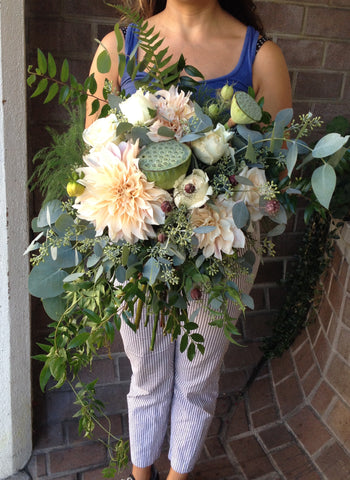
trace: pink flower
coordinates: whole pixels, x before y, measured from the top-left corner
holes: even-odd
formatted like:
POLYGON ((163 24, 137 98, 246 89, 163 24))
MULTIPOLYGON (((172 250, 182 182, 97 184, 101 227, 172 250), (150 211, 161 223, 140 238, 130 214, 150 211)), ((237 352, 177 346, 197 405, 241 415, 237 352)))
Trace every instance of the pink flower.
POLYGON ((245 237, 243 232, 236 227, 232 215, 232 209, 235 202, 231 199, 226 199, 224 195, 219 195, 215 201, 213 207, 209 206, 208 203, 202 208, 198 208, 193 210, 191 218, 191 223, 194 228, 205 226, 211 226, 215 227, 211 232, 195 234, 199 242, 199 248, 203 250, 203 255, 207 258, 213 255, 218 259, 222 259, 222 252, 228 255, 232 255, 235 248, 244 248, 245 244, 245 237))
POLYGON ((84 158, 87 167, 80 168, 85 177, 79 181, 85 186, 85 191, 77 197, 75 206, 79 217, 93 223, 96 229, 96 235, 101 235, 107 226, 110 239, 114 242, 122 240, 132 243, 156 236, 152 226, 164 223, 165 215, 161 208, 162 202, 171 198, 165 190, 155 187, 153 182, 148 182, 145 176, 138 168, 138 144, 134 145, 122 141, 118 146, 111 143, 100 151, 91 153, 84 158))
POLYGON ((176 87, 172 85, 169 90, 160 90, 157 94, 157 98, 155 105, 157 112, 156 120, 150 127, 148 135, 152 141, 156 142, 169 140, 169 137, 162 136, 158 134, 158 129, 163 126, 164 126, 174 131, 176 140, 179 140, 186 132, 188 121, 195 113, 193 104, 190 98, 190 93, 185 94, 183 91, 179 91, 176 87))

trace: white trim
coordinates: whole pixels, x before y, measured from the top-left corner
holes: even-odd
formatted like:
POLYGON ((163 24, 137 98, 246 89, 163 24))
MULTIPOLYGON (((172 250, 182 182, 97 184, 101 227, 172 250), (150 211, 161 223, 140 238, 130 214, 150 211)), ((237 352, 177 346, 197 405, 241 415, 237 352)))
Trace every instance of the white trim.
POLYGON ((31 396, 30 373, 30 304, 27 290, 28 258, 22 256, 28 242, 27 169, 26 138, 26 95, 25 78, 26 74, 25 45, 24 0, 0 0, 0 385, 0 478, 6 478, 21 469, 29 459, 31 452, 31 396))

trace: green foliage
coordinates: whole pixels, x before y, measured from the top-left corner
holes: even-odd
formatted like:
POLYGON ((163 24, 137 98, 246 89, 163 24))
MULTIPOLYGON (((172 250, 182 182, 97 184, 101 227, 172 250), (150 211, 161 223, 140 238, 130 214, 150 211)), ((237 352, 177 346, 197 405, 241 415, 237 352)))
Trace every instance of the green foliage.
POLYGON ((53 199, 62 199, 66 197, 66 186, 68 181, 67 172, 73 171, 83 163, 82 159, 85 147, 82 138, 82 134, 84 126, 84 113, 82 107, 67 109, 68 115, 67 128, 63 133, 59 133, 53 129, 49 128, 47 129, 51 136, 52 142, 50 146, 40 149, 34 156, 33 161, 36 165, 28 183, 31 191, 39 189, 44 198, 44 203, 53 199))
POLYGON ((282 306, 273 324, 273 328, 272 335, 264 339, 263 351, 266 358, 271 358, 280 357, 293 343, 296 337, 298 336, 308 323, 308 315, 311 307, 315 306, 315 296, 317 292, 318 284, 321 275, 329 264, 329 259, 332 252, 332 244, 329 232, 330 222, 330 217, 324 218, 316 213, 310 220, 305 231, 302 244, 297 255, 293 270, 288 274, 284 284, 286 295, 282 306))

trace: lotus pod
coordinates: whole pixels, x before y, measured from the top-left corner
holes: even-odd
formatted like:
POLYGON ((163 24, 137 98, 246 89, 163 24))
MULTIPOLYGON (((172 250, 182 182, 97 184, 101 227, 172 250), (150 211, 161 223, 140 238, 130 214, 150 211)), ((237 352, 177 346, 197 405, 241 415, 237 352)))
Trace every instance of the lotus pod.
POLYGON ((255 100, 247 93, 242 91, 237 91, 234 96, 231 103, 231 119, 237 124, 248 124, 260 121, 262 116, 262 112, 261 108, 255 100))
POLYGON ((153 182, 159 187, 167 190, 172 189, 176 181, 181 175, 185 175, 189 167, 191 159, 191 149, 186 145, 175 140, 170 140, 163 142, 157 142, 149 144, 142 149, 139 156, 139 166, 141 170, 146 176, 148 181, 153 182))

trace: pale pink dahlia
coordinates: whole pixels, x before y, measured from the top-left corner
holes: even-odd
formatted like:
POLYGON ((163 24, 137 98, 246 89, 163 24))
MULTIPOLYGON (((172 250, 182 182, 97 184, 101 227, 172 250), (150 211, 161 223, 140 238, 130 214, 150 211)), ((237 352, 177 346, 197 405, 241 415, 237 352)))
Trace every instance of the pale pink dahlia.
POLYGON ((96 229, 96 234, 101 235, 107 226, 108 234, 113 243, 122 240, 132 243, 156 236, 152 226, 164 223, 165 215, 161 208, 162 201, 169 200, 168 192, 154 186, 154 183, 148 182, 145 176, 138 168, 138 144, 134 145, 123 141, 118 146, 111 143, 99 152, 94 152, 83 158, 87 166, 80 169, 84 174, 84 178, 80 182, 86 187, 84 192, 76 198, 75 206, 79 217, 93 223, 96 229))
POLYGON ((212 208, 208 203, 203 207, 192 210, 191 223, 194 228, 205 226, 212 226, 216 228, 209 233, 196 233, 199 243, 199 248, 203 250, 203 255, 207 258, 213 255, 218 259, 222 259, 222 252, 229 255, 233 253, 235 248, 244 248, 245 244, 245 237, 243 232, 236 227, 232 215, 232 209, 235 202, 231 199, 226 199, 224 195, 219 195, 215 201, 215 204, 212 208))
POLYGON ((163 126, 167 127, 175 132, 175 139, 179 140, 186 132, 186 128, 188 124, 188 120, 195 114, 193 102, 190 99, 190 93, 185 94, 182 90, 179 91, 173 84, 169 90, 161 90, 157 92, 157 98, 155 105, 157 112, 156 120, 151 126, 148 135, 151 140, 155 142, 169 140, 169 137, 162 136, 158 134, 158 129, 163 126))

